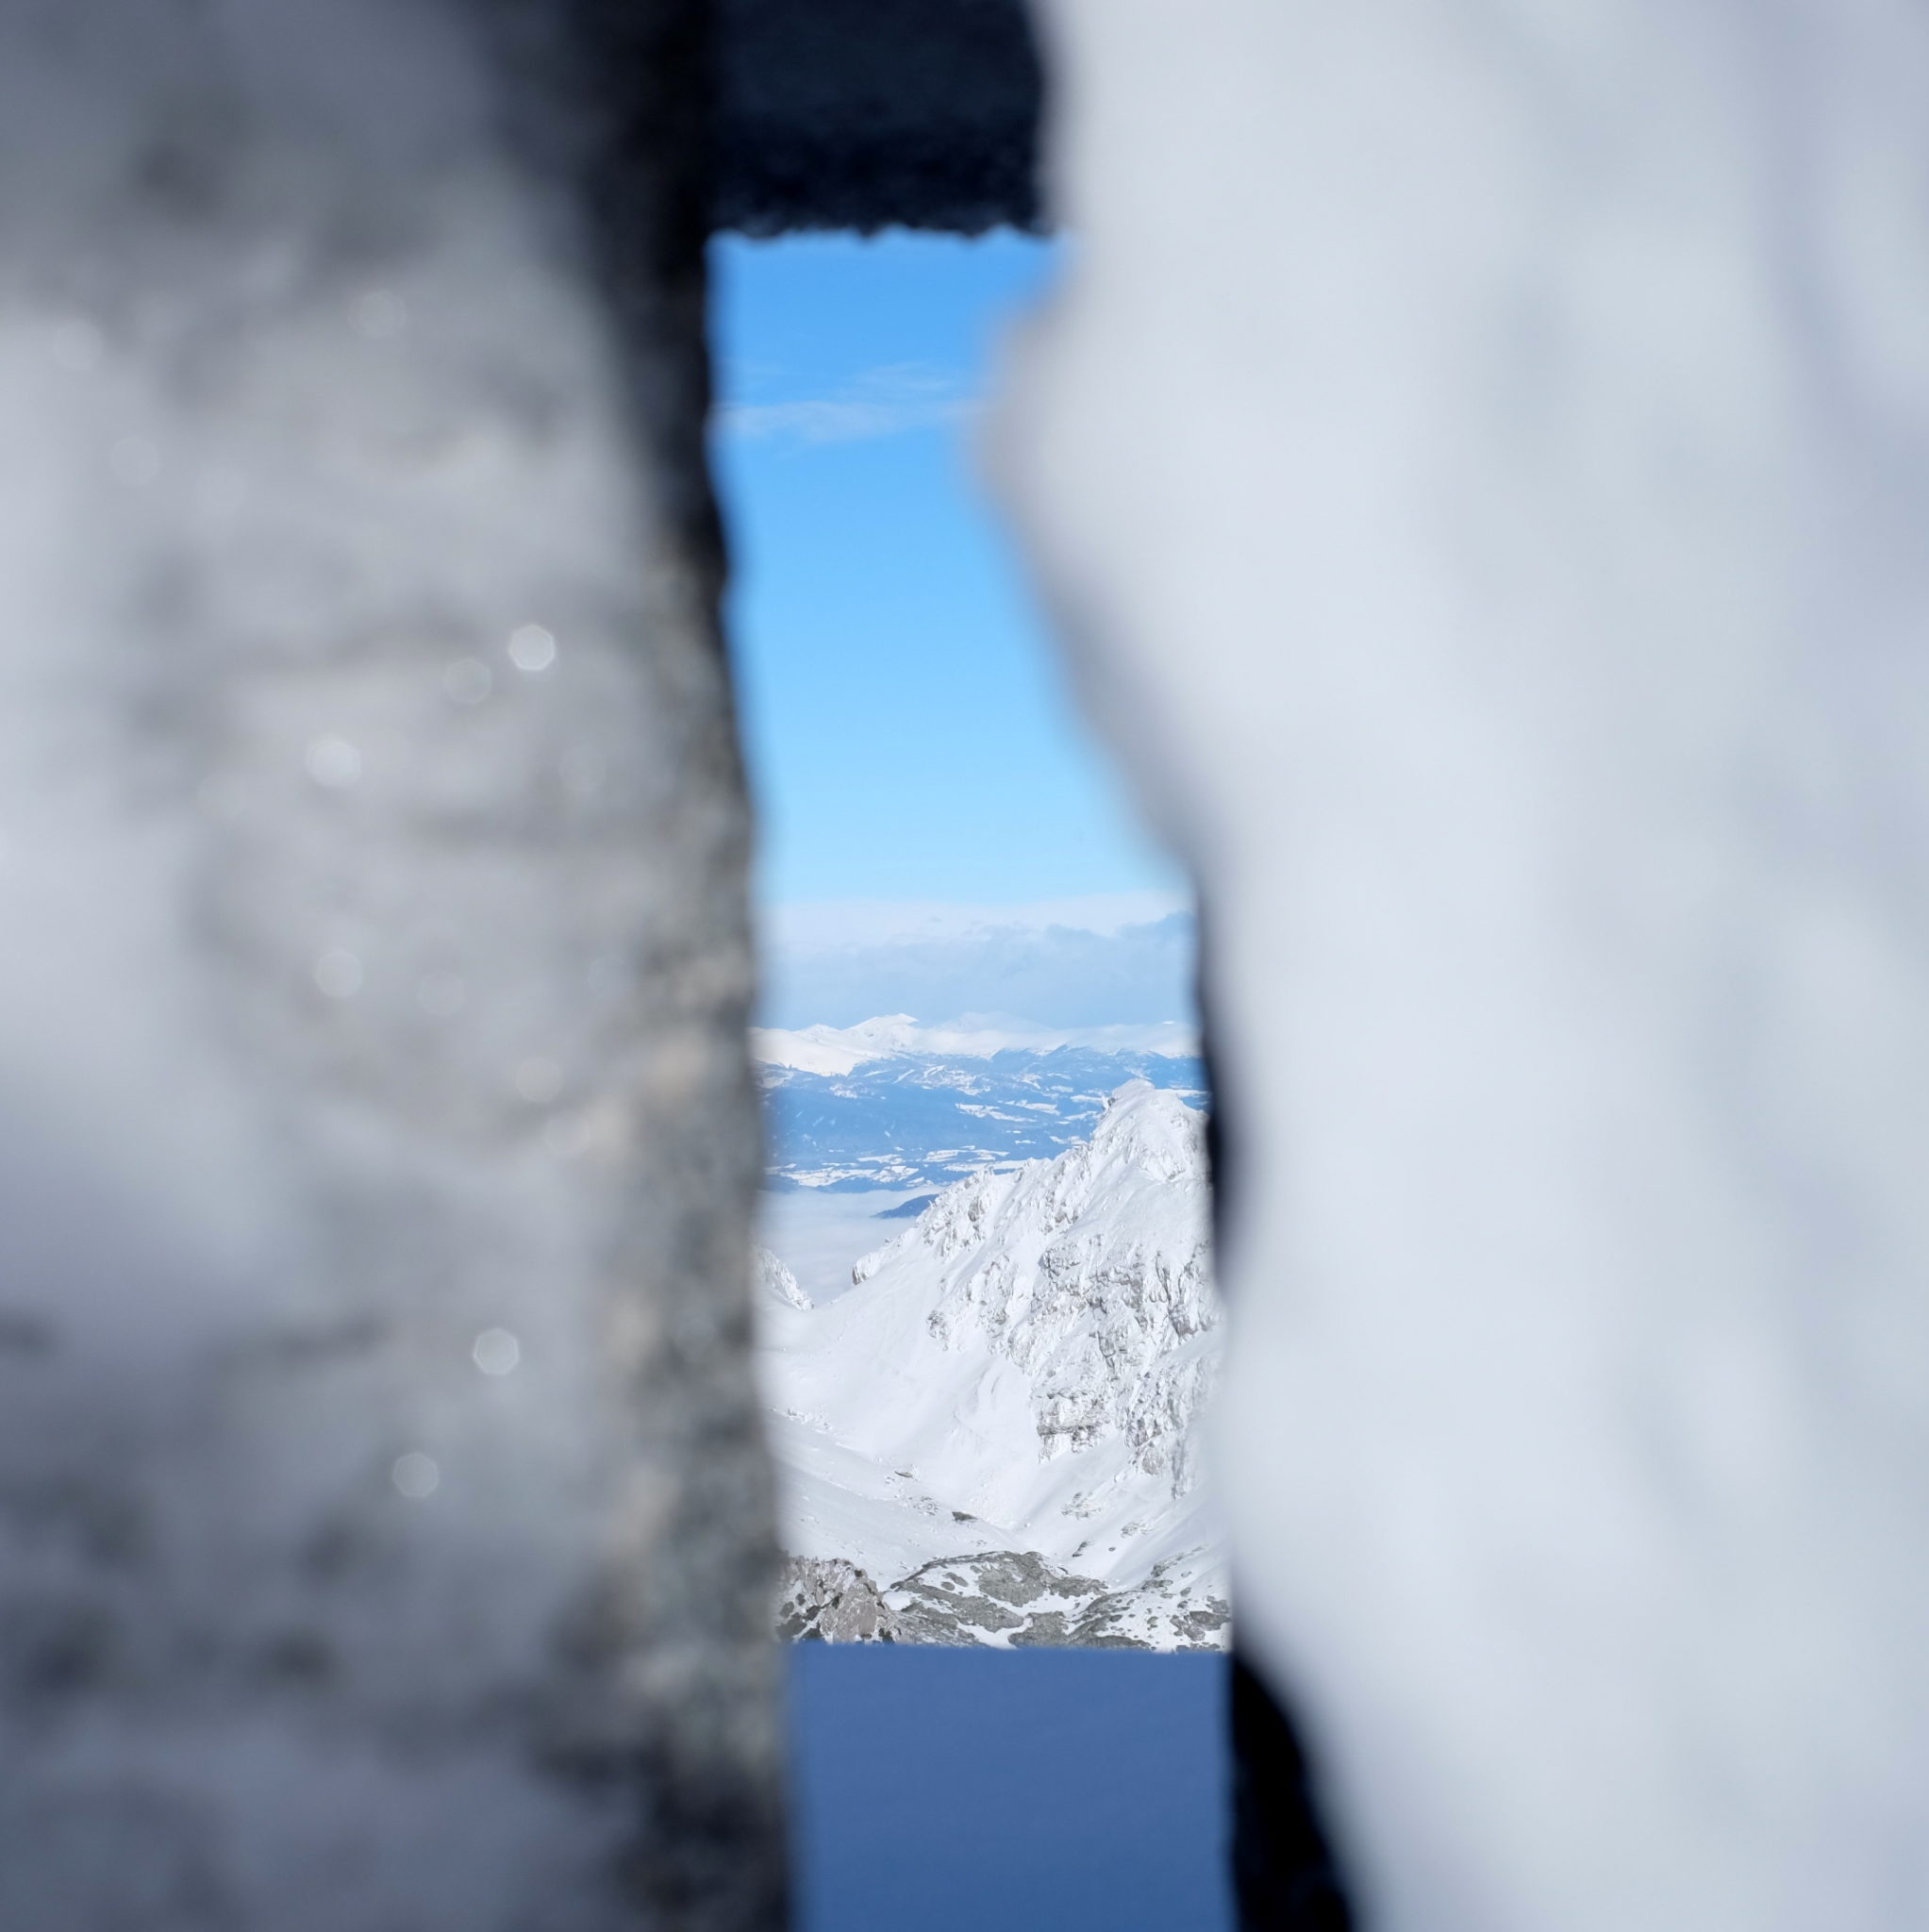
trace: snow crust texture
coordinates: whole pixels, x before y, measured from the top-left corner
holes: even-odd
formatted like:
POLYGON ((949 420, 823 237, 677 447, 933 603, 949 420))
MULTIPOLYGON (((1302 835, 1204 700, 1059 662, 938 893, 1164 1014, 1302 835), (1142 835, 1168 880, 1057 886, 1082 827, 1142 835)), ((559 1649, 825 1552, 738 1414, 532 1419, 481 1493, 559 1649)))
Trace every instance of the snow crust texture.
POLYGON ((1090 707, 1200 881, 1217 1110, 1228 1154, 1222 1270, 1237 1320, 1216 1442, 1232 1516, 1242 1642, 1303 1713, 1366 1920, 1384 1932, 1881 1932, 1929 1914, 1929 13, 1910 0, 1409 1, 1045 0, 1055 192, 1077 255, 1022 345, 993 437, 1090 707))
MULTIPOLYGON (((695 452, 699 315, 684 291, 637 286, 617 328, 578 170, 594 124, 544 23, 586 12, 433 0, 166 0, 107 8, 14 0, 0 14, 0 1923, 10 1932, 590 1932, 775 1926, 784 1890, 769 1594, 775 1569, 744 1281, 757 1125, 741 1036, 748 991, 743 804, 695 513, 704 475, 674 467, 673 411, 695 452), (484 26, 526 34, 505 64, 484 26)), ((677 162, 630 157, 631 236, 662 239, 677 162)), ((666 16, 648 0, 624 11, 641 44, 666 16)))
POLYGON ((1202 1116, 1173 1094, 1133 1080, 1114 1094, 1089 1138, 1058 1157, 965 1178, 942 1191, 898 1238, 856 1264, 851 1291, 807 1314, 764 1300, 765 1389, 777 1418, 782 1536, 793 1560, 780 1624, 791 1634, 950 1642, 1122 1642, 1182 1648, 1222 1641, 1226 1614, 1216 1528, 1201 1490, 1195 1429, 1216 1375, 1219 1309, 1210 1276, 1202 1116))

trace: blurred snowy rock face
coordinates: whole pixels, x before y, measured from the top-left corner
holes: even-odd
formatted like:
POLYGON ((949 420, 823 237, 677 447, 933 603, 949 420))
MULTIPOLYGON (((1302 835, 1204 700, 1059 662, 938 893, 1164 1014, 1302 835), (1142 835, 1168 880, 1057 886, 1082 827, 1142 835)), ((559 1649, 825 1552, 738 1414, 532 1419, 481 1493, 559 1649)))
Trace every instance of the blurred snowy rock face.
POLYGON ((749 1364, 744 1266, 757 1139, 745 1058, 744 812, 712 614, 717 563, 701 466, 701 236, 669 137, 650 164, 650 48, 679 31, 670 0, 626 9, 642 133, 607 126, 583 52, 541 25, 594 10, 292 0, 80 8, 19 0, 0 16, 0 1923, 11 1932, 416 1932, 774 1925, 781 1912, 768 1486, 749 1364))
POLYGON ((1089 1139, 1058 1156, 962 1179, 946 1188, 899 1238, 857 1263, 848 1293, 812 1308, 784 1269, 765 1263, 761 1302, 764 1379, 779 1467, 780 1533, 790 1558, 779 1626, 789 1637, 1001 1644, 1077 1643, 1189 1649, 1222 1645, 1228 1622, 1220 1531, 1198 1484, 1194 1426, 1217 1373, 1219 1308, 1210 1280, 1203 1116, 1172 1093, 1135 1079, 1114 1094, 1089 1139))
POLYGON ((1929 1912, 1929 15, 1901 0, 1450 5, 1048 0, 1055 195, 1080 248, 1005 398, 997 459, 1073 642, 1086 694, 1201 881, 1219 1110, 1230 1149, 1222 1273, 1232 1329, 1221 1433, 1243 1638, 1305 1715, 1365 1908, 1383 1932, 1617 1932, 1628 1926, 1886 1932, 1929 1912))

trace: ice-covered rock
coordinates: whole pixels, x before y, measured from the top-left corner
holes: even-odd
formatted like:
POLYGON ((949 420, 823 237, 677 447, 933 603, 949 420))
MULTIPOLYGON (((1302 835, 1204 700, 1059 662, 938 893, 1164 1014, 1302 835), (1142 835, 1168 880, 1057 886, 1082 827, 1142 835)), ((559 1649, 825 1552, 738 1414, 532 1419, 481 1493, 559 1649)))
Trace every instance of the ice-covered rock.
POLYGON ((755 1290, 783 1305, 797 1309, 808 1309, 812 1305, 810 1298, 800 1286, 790 1268, 767 1248, 757 1244, 753 1250, 753 1281, 755 1290))
POLYGON ((1916 0, 1045 0, 1058 212, 1079 243, 1004 400, 999 458, 1073 649, 1083 691, 1201 883, 1217 1105, 1228 1150, 1222 1272, 1237 1317, 1217 1446, 1235 1532, 1242 1643, 1300 1702, 1371 1922, 1385 1932, 1893 1932, 1929 1910, 1929 12, 1916 0))
POLYGON ((0 1923, 10 1932, 366 1932, 773 1927, 783 1917, 780 1738, 767 1614, 776 1566, 745 1332, 757 1129, 745 1062, 747 821, 720 642, 702 439, 700 165, 679 143, 681 4, 554 8, 451 0, 169 0, 102 6, 16 0, 0 9, 0 1923))

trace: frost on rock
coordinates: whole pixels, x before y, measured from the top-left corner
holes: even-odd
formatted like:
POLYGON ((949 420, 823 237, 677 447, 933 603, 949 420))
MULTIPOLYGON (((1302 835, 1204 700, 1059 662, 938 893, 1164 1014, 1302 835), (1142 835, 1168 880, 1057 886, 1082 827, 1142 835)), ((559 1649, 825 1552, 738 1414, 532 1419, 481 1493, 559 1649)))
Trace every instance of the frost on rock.
MULTIPOLYGON (((589 74, 543 24, 596 10, 341 0, 84 7, 13 0, 0 24, 0 1923, 10 1932, 413 1932, 773 1927, 783 1913, 768 1483, 744 1340, 756 1127, 744 1055, 746 824, 714 616, 701 447, 698 242, 672 288, 682 162, 638 148, 607 181, 589 74), (620 184, 625 247, 590 217, 620 184)), ((625 11, 647 95, 650 37, 675 10, 649 0, 625 11)))
POLYGON ((808 1309, 812 1305, 810 1298, 800 1286, 792 1271, 769 1249, 757 1244, 753 1250, 753 1291, 773 1298, 782 1305, 798 1309, 808 1309))
POLYGON ((832 1592, 846 1569, 854 1606, 876 1596, 890 1613, 891 1641, 1123 1643, 1174 1649, 1223 1643, 1227 1616, 1214 1519, 1200 1486, 1193 1437, 1215 1376, 1219 1310, 1210 1277, 1203 1116, 1170 1092, 1135 1079, 1114 1093, 1089 1138, 1057 1158, 969 1177, 943 1191, 899 1237, 856 1264, 850 1292, 799 1317, 765 1300, 765 1383, 779 1459, 782 1524, 794 1589, 832 1592))
POLYGON ((1301 1710, 1365 1913, 1381 1932, 1884 1932, 1929 1922, 1929 11, 1914 0, 1350 0, 1344 5, 1045 0, 1039 13, 1056 77, 1050 178, 1076 253, 1008 373, 993 450, 1092 709, 1200 884, 1217 1108, 1228 1155, 1220 1268, 1238 1318, 1212 1446, 1233 1529, 1242 1646, 1301 1710))

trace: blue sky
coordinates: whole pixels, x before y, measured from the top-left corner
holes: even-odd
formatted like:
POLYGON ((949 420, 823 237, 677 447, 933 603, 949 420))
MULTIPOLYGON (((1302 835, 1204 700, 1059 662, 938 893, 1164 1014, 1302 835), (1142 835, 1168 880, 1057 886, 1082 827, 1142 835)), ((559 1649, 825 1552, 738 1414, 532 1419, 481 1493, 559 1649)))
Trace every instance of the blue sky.
MULTIPOLYGON (((981 908, 980 931, 1009 907, 1019 927, 1129 924, 1133 903, 1154 919, 1183 901, 1180 874, 1137 826, 1121 786, 1076 716, 1017 562, 973 475, 970 438, 1005 325, 1050 283, 1056 249, 1005 233, 978 241, 898 234, 872 240, 837 236, 716 243, 713 324, 721 400, 713 450, 732 541, 734 582, 729 619, 753 786, 760 810, 759 900, 770 910, 853 902, 981 908), (1109 895, 1106 918, 1084 921, 1062 903, 1109 895)), ((1169 972, 1133 997, 1139 1006, 1172 1004, 1169 972)), ((885 957, 864 967, 865 1000, 890 977, 885 957)), ((1120 1020, 1181 1018, 1176 1012, 1131 1011, 1120 1020)), ((836 1007, 820 974, 809 998, 836 1007)))

